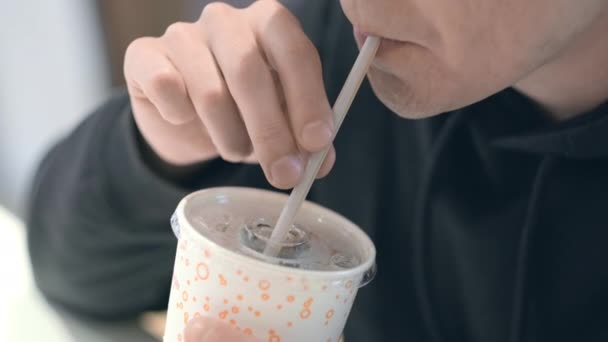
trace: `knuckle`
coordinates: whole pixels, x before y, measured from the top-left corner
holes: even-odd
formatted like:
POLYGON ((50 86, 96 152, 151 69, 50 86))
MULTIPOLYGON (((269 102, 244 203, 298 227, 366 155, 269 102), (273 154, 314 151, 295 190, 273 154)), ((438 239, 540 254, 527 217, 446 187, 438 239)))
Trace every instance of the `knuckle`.
POLYGON ((137 62, 137 56, 141 55, 142 52, 147 50, 156 40, 156 38, 148 37, 140 37, 130 42, 125 51, 125 65, 127 65, 131 62, 137 62))
POLYGON ((234 8, 227 4, 222 2, 211 2, 204 7, 199 20, 203 22, 212 21, 218 18, 222 18, 226 16, 234 10, 234 8))
POLYGON ((127 57, 132 56, 134 52, 136 52, 142 49, 145 44, 146 46, 147 40, 150 38, 144 37, 140 38, 138 38, 132 41, 127 47, 125 55, 127 57))
POLYGON ((296 16, 283 5, 279 1, 273 0, 264 0, 255 2, 252 6, 252 10, 265 14, 266 18, 271 18, 274 20, 278 20, 282 22, 290 22, 299 25, 299 21, 296 16))
POLYGON ((166 30, 165 29, 164 37, 168 39, 174 39, 180 37, 182 37, 188 35, 190 30, 191 30, 191 24, 183 22, 177 22, 168 26, 166 30))
POLYGON ((154 70, 149 76, 147 82, 147 87, 152 91, 156 93, 161 92, 167 91, 168 89, 181 88, 181 82, 180 77, 176 71, 168 68, 154 70))
POLYGON ((274 146, 272 147, 281 146, 287 146, 292 145, 292 140, 288 137, 289 134, 286 129, 281 123, 275 122, 267 122, 255 130, 250 132, 251 138, 255 145, 262 146, 274 146))
POLYGON ((274 2, 271 8, 272 18, 279 22, 284 23, 291 25, 295 25, 300 26, 300 22, 296 16, 290 11, 278 2, 274 2))
POLYGON ((316 49, 312 43, 308 39, 302 38, 285 47, 285 54, 288 56, 289 60, 299 61, 302 66, 307 66, 315 70, 321 70, 321 62, 320 57, 316 49))
POLYGON ((262 74, 261 73, 265 70, 261 67, 262 65, 261 60, 252 52, 246 52, 236 57, 230 68, 228 73, 241 82, 245 82, 245 84, 248 84, 261 81, 262 74))
POLYGON ((208 87, 199 92, 195 97, 194 95, 194 100, 200 104, 204 108, 211 108, 215 107, 224 102, 228 100, 229 93, 225 87, 219 86, 215 87, 208 87))

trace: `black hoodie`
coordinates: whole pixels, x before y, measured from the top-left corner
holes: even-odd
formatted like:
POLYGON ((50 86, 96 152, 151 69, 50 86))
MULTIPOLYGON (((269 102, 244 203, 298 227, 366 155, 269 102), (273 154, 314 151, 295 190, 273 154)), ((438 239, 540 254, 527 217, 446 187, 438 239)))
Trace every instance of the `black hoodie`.
MULTIPOLYGON (((348 217, 367 231, 377 245, 379 274, 373 283, 360 292, 346 329, 346 341, 488 342, 559 341, 608 341, 608 115, 608 104, 567 122, 557 124, 546 121, 533 103, 510 88, 467 108, 417 122, 400 118, 377 101, 368 84, 364 84, 336 141, 338 161, 330 176, 314 185, 309 198, 348 217)), ((217 159, 199 166, 195 177, 179 182, 171 181, 142 158, 143 144, 132 119, 127 95, 119 94, 89 117, 83 124, 51 150, 41 165, 33 189, 28 223, 30 248, 36 282, 49 300, 82 314, 107 319, 129 318, 143 311, 166 308, 176 242, 169 225, 169 218, 180 198, 193 190, 214 186, 239 185, 269 188, 258 166, 233 165, 217 159)), ((312 0, 288 3, 321 52, 328 95, 334 100, 356 55, 351 29, 336 1, 312 0)))

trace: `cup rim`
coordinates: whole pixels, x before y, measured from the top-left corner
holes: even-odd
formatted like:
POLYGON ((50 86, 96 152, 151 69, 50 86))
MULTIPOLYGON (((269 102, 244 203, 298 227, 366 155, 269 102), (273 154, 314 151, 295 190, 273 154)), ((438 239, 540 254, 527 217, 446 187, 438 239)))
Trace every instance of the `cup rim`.
POLYGON ((325 280, 341 280, 356 277, 354 276, 362 275, 373 268, 375 264, 376 252, 375 246, 367 234, 357 225, 340 214, 313 202, 305 201, 300 210, 316 212, 321 215, 330 216, 335 220, 343 223, 342 227, 355 235, 364 244, 363 250, 367 251, 368 257, 357 266, 349 269, 341 270, 307 270, 269 263, 238 253, 227 248, 206 237, 195 229, 185 217, 185 209, 189 202, 194 198, 202 196, 214 197, 220 195, 230 195, 236 192, 241 192, 246 191, 253 195, 268 198, 269 200, 285 202, 288 198, 288 195, 273 191, 247 187, 213 187, 194 192, 188 195, 181 200, 177 207, 176 212, 182 233, 185 232, 193 239, 213 245, 226 257, 233 260, 244 260, 262 269, 266 269, 272 272, 285 272, 287 269, 293 276, 303 276, 315 278, 321 278, 325 280))

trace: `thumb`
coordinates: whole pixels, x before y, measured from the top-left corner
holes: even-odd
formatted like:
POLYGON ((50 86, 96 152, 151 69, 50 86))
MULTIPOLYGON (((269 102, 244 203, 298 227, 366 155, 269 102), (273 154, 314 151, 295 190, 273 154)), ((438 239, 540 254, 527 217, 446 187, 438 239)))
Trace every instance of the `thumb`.
POLYGON ((197 318, 190 320, 186 327, 184 332, 185 342, 202 342, 207 332, 207 328, 206 320, 202 318, 197 318))
POLYGON ((191 320, 187 325, 184 332, 185 342, 248 342, 252 341, 242 334, 234 330, 228 325, 213 319, 200 317, 191 320))

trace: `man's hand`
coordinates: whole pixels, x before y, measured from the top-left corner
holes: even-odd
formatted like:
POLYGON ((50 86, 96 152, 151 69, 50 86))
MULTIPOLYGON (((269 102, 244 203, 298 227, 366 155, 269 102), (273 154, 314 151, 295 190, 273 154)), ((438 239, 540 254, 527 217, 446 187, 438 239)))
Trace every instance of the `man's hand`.
POLYGON ((221 322, 207 318, 198 318, 190 320, 185 330, 185 342, 257 342, 258 340, 235 330, 231 327, 221 322))
MULTIPOLYGON (((259 342, 257 339, 244 335, 233 329, 230 326, 216 320, 205 318, 196 318, 189 322, 185 330, 185 342, 259 342)), ((343 336, 338 342, 344 342, 343 336)))
MULTIPOLYGON (((237 9, 222 3, 208 4, 196 23, 177 23, 170 26, 162 37, 137 39, 128 48, 125 59, 125 73, 135 118, 139 129, 152 150, 164 161, 175 166, 183 166, 219 157, 232 162, 245 161, 252 158, 259 162, 271 184, 279 188, 292 188, 301 178, 308 154, 322 149, 330 144, 334 128, 331 108, 325 93, 319 56, 314 46, 302 30, 298 21, 287 9, 274 0, 261 0, 244 9, 237 9)), ((335 152, 332 148, 320 172, 322 176, 329 172, 335 160, 335 152)))

